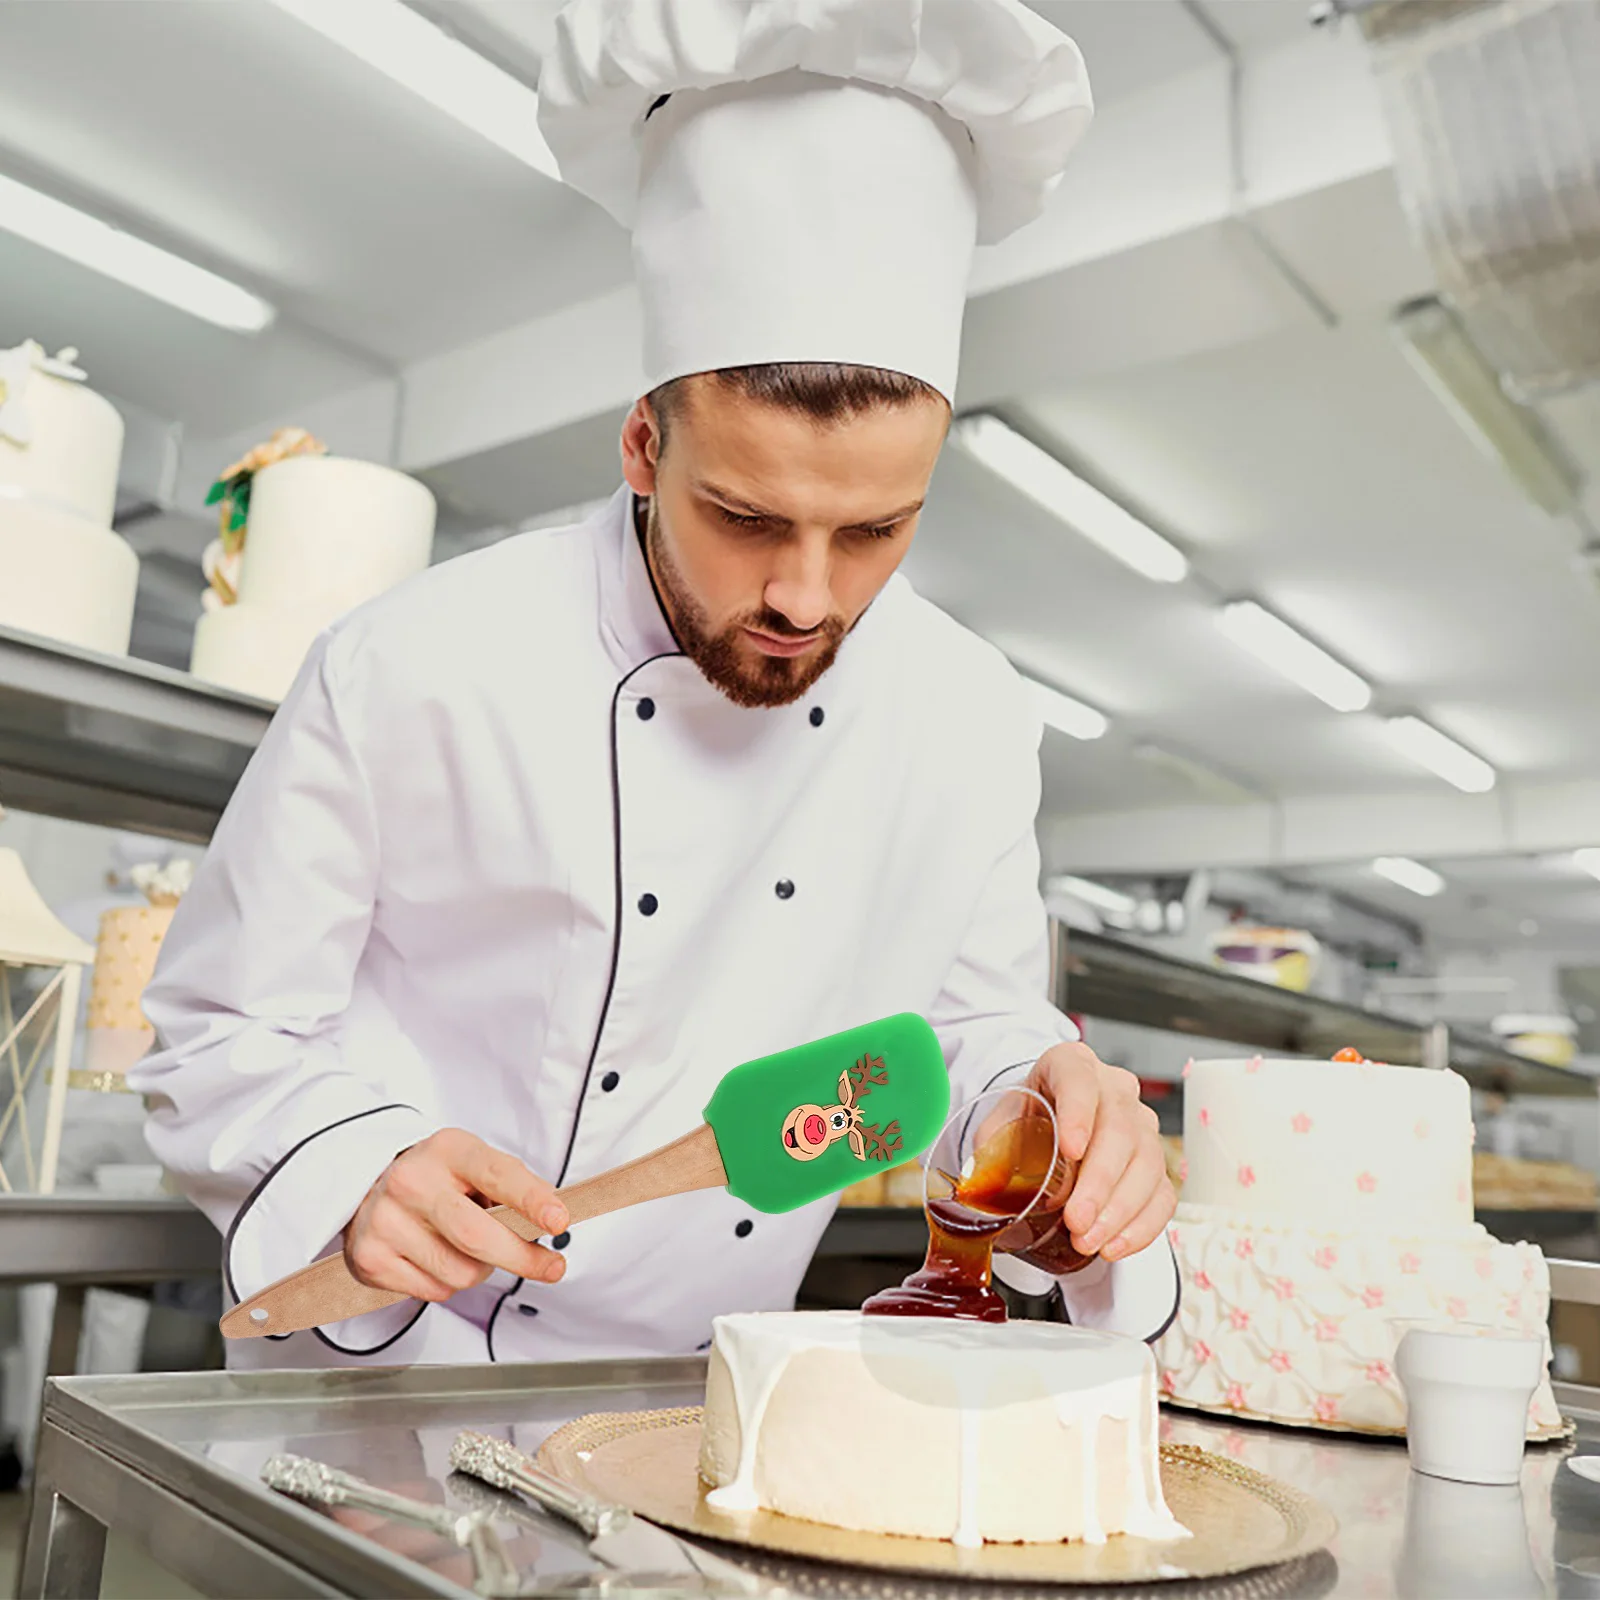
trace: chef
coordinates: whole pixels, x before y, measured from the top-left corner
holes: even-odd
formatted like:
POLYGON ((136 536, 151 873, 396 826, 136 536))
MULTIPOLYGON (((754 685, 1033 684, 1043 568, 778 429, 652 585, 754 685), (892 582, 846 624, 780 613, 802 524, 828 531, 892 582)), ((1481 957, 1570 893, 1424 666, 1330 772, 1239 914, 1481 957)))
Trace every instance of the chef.
POLYGON ((1101 1063, 1050 1004, 1035 834, 1041 727, 1005 658, 917 596, 896 571, 909 548, 949 420, 971 251, 1037 215, 1091 113, 1082 59, 1072 42, 1014 0, 579 0, 565 12, 541 82, 541 122, 566 178, 633 229, 648 385, 621 433, 624 488, 583 525, 517 537, 435 568, 344 619, 317 643, 239 786, 172 928, 145 1006, 162 1043, 131 1079, 149 1099, 151 1148, 224 1233, 226 1286, 235 1298, 338 1249, 361 1280, 413 1298, 333 1327, 233 1346, 232 1360, 272 1365, 616 1357, 704 1350, 719 1313, 790 1306, 832 1206, 760 1215, 719 1189, 680 1196, 568 1227, 555 1187, 600 1173, 694 1129, 721 1073, 743 1061, 896 1011, 923 1013, 939 1033, 958 1101, 998 1081, 1030 1081, 1055 1102, 1064 1150, 1084 1163, 1066 1218, 1090 1265, 1060 1285, 1069 1319, 1152 1338, 1176 1310, 1176 1273, 1163 1230, 1174 1205, 1154 1124, 1131 1075, 1101 1063), (542 1222, 547 1241, 527 1245, 484 1214, 484 1202, 507 1202, 542 1222))

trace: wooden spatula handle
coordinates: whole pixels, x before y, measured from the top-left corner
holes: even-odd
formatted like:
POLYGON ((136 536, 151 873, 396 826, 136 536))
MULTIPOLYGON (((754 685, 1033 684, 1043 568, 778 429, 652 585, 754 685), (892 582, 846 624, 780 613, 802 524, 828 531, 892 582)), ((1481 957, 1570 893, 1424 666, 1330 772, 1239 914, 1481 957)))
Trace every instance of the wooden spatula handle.
MULTIPOLYGON (((319 1327, 401 1303, 408 1295, 363 1285, 350 1273, 342 1254, 334 1254, 288 1275, 233 1308, 220 1320, 221 1331, 229 1338, 258 1337, 319 1327)), ((712 1129, 704 1125, 664 1147, 607 1172, 557 1191, 572 1225, 649 1200, 694 1190, 726 1185, 727 1178, 712 1129)), ((491 1207, 487 1213, 528 1242, 541 1237, 541 1230, 530 1219, 506 1205, 491 1207)))

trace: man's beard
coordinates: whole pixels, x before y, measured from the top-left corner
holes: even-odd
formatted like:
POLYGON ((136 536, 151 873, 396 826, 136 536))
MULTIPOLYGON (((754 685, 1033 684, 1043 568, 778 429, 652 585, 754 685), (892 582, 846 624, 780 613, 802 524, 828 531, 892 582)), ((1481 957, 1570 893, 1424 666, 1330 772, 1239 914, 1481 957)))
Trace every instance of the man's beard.
POLYGON ((781 707, 799 700, 831 666, 848 629, 840 616, 830 615, 818 630, 797 630, 782 614, 765 607, 736 619, 719 632, 712 632, 704 609, 693 596, 667 550, 655 500, 650 499, 645 511, 645 540, 649 566, 680 647, 712 685, 737 705, 753 708, 781 707), (774 637, 788 639, 819 635, 821 643, 811 654, 789 658, 756 654, 743 632, 750 627, 774 637))

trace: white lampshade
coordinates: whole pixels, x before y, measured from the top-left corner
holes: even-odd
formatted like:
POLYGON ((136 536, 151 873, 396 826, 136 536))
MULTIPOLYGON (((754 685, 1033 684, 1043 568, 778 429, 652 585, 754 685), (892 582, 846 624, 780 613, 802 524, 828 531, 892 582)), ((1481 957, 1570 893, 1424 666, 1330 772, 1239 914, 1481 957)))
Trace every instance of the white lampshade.
POLYGON ((19 855, 13 850, 0 848, 0 962, 24 965, 87 965, 94 960, 94 948, 71 932, 50 910, 33 884, 19 855))

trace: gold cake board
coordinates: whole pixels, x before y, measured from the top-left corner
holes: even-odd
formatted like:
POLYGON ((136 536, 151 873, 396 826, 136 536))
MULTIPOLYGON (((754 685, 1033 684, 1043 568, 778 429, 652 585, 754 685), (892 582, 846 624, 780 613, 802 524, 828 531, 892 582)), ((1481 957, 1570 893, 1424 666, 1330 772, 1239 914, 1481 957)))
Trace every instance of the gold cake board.
POLYGON ((1012 1583, 1118 1585, 1225 1576, 1296 1560, 1321 1551, 1338 1530, 1334 1517, 1311 1498, 1249 1468, 1190 1446, 1161 1446, 1161 1480, 1169 1508, 1194 1537, 1160 1542, 1118 1535, 1102 1543, 996 1544, 970 1550, 942 1540, 861 1532, 765 1512, 723 1513, 708 1508, 698 1471, 701 1407, 646 1412, 591 1414, 568 1423, 546 1440, 538 1460, 547 1470, 609 1501, 620 1502, 649 1520, 682 1533, 808 1560, 962 1580, 1012 1583))

